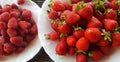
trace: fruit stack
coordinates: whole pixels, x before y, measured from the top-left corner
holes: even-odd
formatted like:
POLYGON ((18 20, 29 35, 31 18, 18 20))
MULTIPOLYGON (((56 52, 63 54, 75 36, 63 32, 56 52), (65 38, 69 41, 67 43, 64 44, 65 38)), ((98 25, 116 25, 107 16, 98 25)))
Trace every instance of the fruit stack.
POLYGON ((86 1, 88 0, 83 1, 77 0, 70 0, 70 2, 62 2, 58 0, 51 0, 49 5, 50 10, 48 10, 48 15, 50 19, 51 27, 54 31, 46 35, 46 38, 54 41, 59 40, 58 44, 56 45, 55 50, 58 55, 67 55, 65 54, 72 56, 72 55, 76 55, 76 62, 88 62, 88 59, 92 59, 93 61, 97 61, 101 59, 110 54, 110 50, 119 46, 120 46, 120 9, 120 0, 110 0, 107 2, 105 2, 101 0, 96 0, 90 1, 92 0, 86 1))

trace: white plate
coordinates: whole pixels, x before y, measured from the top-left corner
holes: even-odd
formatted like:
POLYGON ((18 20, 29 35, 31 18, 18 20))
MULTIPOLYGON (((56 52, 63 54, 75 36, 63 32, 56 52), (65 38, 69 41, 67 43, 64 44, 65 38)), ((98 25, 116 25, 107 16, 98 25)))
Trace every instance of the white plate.
MULTIPOLYGON (((0 62, 26 62, 34 57, 39 51, 41 47, 41 45, 40 41, 38 37, 38 34, 35 39, 19 54, 13 54, 9 56, 4 57, 0 57, 0 62)), ((41 10, 38 5, 34 3, 34 2, 30 0, 26 0, 25 4, 18 6, 22 9, 28 9, 32 11, 33 17, 36 23, 38 22, 38 20, 41 10)), ((4 6, 5 4, 9 4, 16 3, 17 5, 17 0, 0 0, 0 5, 4 6)))
MULTIPOLYGON (((58 62, 75 62, 76 61, 75 58, 76 60, 75 56, 58 56, 55 51, 55 47, 57 44, 57 42, 45 39, 44 33, 45 34, 47 34, 53 31, 51 27, 50 26, 49 18, 48 17, 47 10, 49 10, 48 5, 50 0, 46 0, 43 5, 41 9, 42 9, 42 12, 41 12, 38 24, 40 25, 38 27, 39 31, 38 29, 39 33, 39 37, 41 41, 41 43, 46 52, 50 57, 53 61, 58 62)), ((120 62, 120 48, 112 50, 111 54, 109 55, 111 56, 108 56, 102 60, 98 62, 120 62)), ((62 0, 60 1, 64 1, 66 0, 62 0)))

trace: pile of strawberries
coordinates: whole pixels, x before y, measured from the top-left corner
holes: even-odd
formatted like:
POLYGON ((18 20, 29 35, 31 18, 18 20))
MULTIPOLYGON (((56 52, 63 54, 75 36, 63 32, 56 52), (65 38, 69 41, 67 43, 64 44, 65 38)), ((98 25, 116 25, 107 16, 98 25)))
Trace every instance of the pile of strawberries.
POLYGON ((55 50, 58 55, 65 55, 67 54, 71 56, 72 55, 76 54, 76 62, 88 62, 88 59, 92 59, 93 61, 97 61, 101 59, 105 56, 110 54, 110 50, 113 48, 118 48, 116 47, 120 46, 120 9, 120 0, 110 0, 107 2, 105 2, 101 0, 92 0, 94 1, 88 0, 83 1, 77 0, 71 0, 71 2, 62 2, 58 0, 51 0, 50 4, 48 5, 50 8, 49 12, 48 10, 49 15, 48 15, 51 20, 48 22, 51 22, 51 26, 54 31, 50 33, 45 37, 48 39, 55 40, 59 40, 59 43, 56 45, 55 50))
POLYGON ((17 5, 13 3, 14 4, 8 5, 10 4, 6 4, 6 5, 2 7, 0 4, 0 56, 5 55, 9 55, 13 53, 20 53, 28 44, 29 43, 34 39, 37 34, 37 24, 36 26, 35 22, 32 17, 32 12, 30 10, 26 9, 20 9, 17 5))

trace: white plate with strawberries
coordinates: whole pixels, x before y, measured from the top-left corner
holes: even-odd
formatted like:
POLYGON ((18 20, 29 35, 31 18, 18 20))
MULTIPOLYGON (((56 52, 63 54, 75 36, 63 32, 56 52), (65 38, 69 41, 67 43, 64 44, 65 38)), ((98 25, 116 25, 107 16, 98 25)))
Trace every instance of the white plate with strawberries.
MULTIPOLYGON (((39 27, 38 25, 39 36, 42 45, 46 52, 50 57, 53 61, 58 62, 90 62, 94 61, 101 62, 115 62, 113 61, 119 62, 120 50, 118 46, 120 46, 120 43, 118 38, 120 35, 119 31, 117 28, 119 27, 119 23, 117 20, 119 19, 120 13, 119 15, 120 10, 117 9, 119 9, 119 5, 115 3, 115 1, 108 2, 109 1, 105 0, 106 2, 93 0, 95 1, 95 3, 91 2, 87 3, 82 2, 78 2, 78 0, 70 0, 74 3, 71 4, 69 0, 67 3, 64 2, 68 0, 46 0, 43 5, 42 8, 40 15, 39 22, 38 21, 39 27), (113 4, 117 5, 116 6, 115 8, 113 4), (111 17, 111 12, 113 17, 111 17), (107 8, 111 8, 110 10, 107 8), (107 11, 104 10, 107 9, 107 11), (77 57, 76 55, 77 53, 77 57), (78 31, 80 32, 77 32, 78 31), (115 40, 116 39, 118 40, 115 40)), ((87 1, 89 0, 84 0, 87 1)), ((118 0, 117 2, 119 2, 118 0)))
POLYGON ((1 33, 0 42, 0 62, 26 62, 33 58, 39 51, 41 47, 41 45, 40 41, 38 37, 37 30, 37 24, 39 17, 41 9, 40 8, 37 4, 30 0, 19 0, 19 3, 18 0, 0 0, 0 6, 1 4, 0 11, 0 23, 2 24, 0 24, 2 28, 0 29, 1 33), (5 39, 8 38, 8 40, 5 39))

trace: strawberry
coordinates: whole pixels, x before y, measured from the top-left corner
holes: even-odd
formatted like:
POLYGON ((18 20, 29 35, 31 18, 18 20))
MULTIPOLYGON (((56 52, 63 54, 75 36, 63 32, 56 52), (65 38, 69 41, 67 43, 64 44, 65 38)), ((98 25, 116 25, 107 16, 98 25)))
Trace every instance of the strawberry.
POLYGON ((82 3, 79 5, 77 5, 76 9, 78 14, 82 17, 88 20, 91 20, 93 13, 93 7, 92 9, 91 5, 82 3))
POLYGON ((64 11, 65 9, 65 8, 64 4, 57 0, 58 1, 54 1, 52 4, 52 9, 56 11, 64 11))
POLYGON ((58 12, 54 10, 51 10, 49 13, 49 18, 51 19, 55 19, 59 17, 58 12))
POLYGON ((47 37, 48 39, 55 40, 59 39, 59 34, 56 32, 50 32, 47 37))
POLYGON ((73 36, 68 36, 66 40, 69 47, 70 46, 75 46, 76 42, 76 38, 73 36))
POLYGON ((88 2, 85 4, 90 5, 94 8, 95 8, 95 3, 91 1, 92 2, 88 2))
POLYGON ((111 37, 112 35, 112 43, 111 44, 112 48, 116 48, 116 47, 120 46, 120 37, 119 39, 120 33, 119 32, 116 32, 112 33, 111 37))
POLYGON ((84 2, 87 2, 85 3, 90 2, 93 0, 84 0, 84 2))
POLYGON ((67 14, 66 19, 65 21, 69 24, 75 24, 80 20, 80 16, 77 14, 73 12, 71 12, 67 14))
POLYGON ((118 10, 120 5, 120 1, 118 0, 112 0, 114 1, 110 2, 109 7, 115 10, 118 10))
POLYGON ((53 30, 58 31, 58 29, 59 21, 57 20, 56 19, 53 23, 51 20, 51 26, 53 30))
POLYGON ((18 23, 16 19, 16 18, 13 17, 9 19, 8 24, 7 23, 8 28, 13 28, 14 29, 18 27, 18 23))
POLYGON ((62 12, 60 16, 60 20, 65 20, 67 15, 68 14, 72 11, 69 10, 66 10, 62 12))
POLYGON ((17 0, 17 2, 20 6, 21 5, 25 3, 25 0, 17 0))
POLYGON ((14 48, 14 46, 12 44, 8 43, 4 43, 3 47, 5 52, 8 53, 9 53, 13 52, 14 48))
POLYGON ((85 51, 88 50, 89 46, 89 42, 87 38, 83 37, 82 37, 77 41, 76 46, 77 49, 85 51))
POLYGON ((95 17, 93 16, 91 20, 88 21, 87 28, 91 28, 89 27, 94 28, 101 28, 102 27, 102 23, 95 17))
POLYGON ((59 42, 56 46, 55 50, 58 55, 63 55, 67 53, 68 51, 68 47, 66 43, 66 38, 62 37, 64 38, 61 38, 59 42))
POLYGON ((115 20, 108 19, 104 19, 103 22, 105 29, 110 31, 114 29, 114 28, 118 26, 118 22, 115 20))
POLYGON ((110 54, 110 46, 108 44, 107 46, 101 47, 100 46, 100 50, 101 50, 103 54, 108 55, 110 54))
POLYGON ((71 2, 76 3, 80 2, 78 1, 80 0, 71 0, 71 2))
POLYGON ((63 3, 67 11, 68 10, 72 10, 72 4, 69 2, 65 2, 63 3))
POLYGON ((74 36, 78 39, 84 36, 84 30, 80 29, 81 30, 74 30, 72 34, 74 36))
POLYGON ((98 42, 98 41, 101 37, 101 33, 99 29, 97 28, 88 28, 86 29, 84 34, 87 39, 91 41, 89 42, 98 42))
POLYGON ((76 62, 88 62, 88 58, 85 54, 79 53, 76 55, 76 62))
POLYGON ((70 31, 70 26, 69 28, 68 24, 63 24, 58 27, 59 32, 63 33, 64 34, 68 34, 70 31))
POLYGON ((95 17, 100 21, 103 21, 104 17, 102 13, 103 12, 98 11, 95 13, 95 17))
POLYGON ((109 0, 107 1, 112 2, 114 0, 109 0))
POLYGON ((105 18, 108 19, 116 20, 117 22, 118 19, 116 11, 112 9, 108 9, 108 10, 105 14, 105 18))
POLYGON ((97 61, 103 58, 105 56, 97 49, 95 49, 90 52, 92 53, 89 53, 89 56, 93 59, 91 60, 97 61))
POLYGON ((23 42, 23 37, 19 36, 15 36, 17 37, 12 37, 10 38, 10 42, 16 46, 23 46, 24 45, 23 42))
POLYGON ((73 47, 69 47, 68 55, 69 55, 71 56, 75 54, 75 48, 73 47))
POLYGON ((105 47, 105 46, 109 45, 109 41, 104 39, 103 37, 102 37, 97 44, 97 45, 101 47, 105 47))

